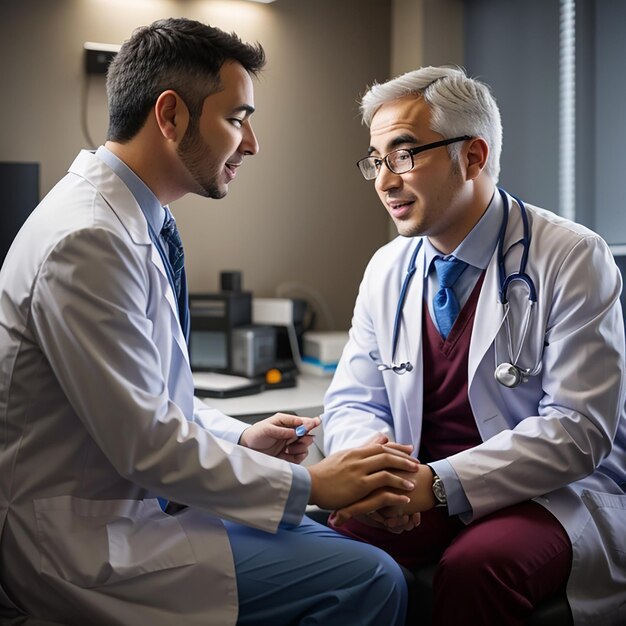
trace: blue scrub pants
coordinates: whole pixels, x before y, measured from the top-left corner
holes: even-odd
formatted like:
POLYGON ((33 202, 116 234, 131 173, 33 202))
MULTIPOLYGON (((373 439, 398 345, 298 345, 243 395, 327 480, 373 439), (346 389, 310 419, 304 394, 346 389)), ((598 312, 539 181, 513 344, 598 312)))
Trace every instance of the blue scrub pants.
POLYGON ((404 624, 407 600, 407 591, 405 579, 397 563, 384 552, 374 547, 348 538, 305 517, 299 526, 292 528, 281 528, 275 535, 225 521, 235 564, 239 601, 238 626, 257 626, 264 624, 275 626, 353 626, 400 626, 404 624))

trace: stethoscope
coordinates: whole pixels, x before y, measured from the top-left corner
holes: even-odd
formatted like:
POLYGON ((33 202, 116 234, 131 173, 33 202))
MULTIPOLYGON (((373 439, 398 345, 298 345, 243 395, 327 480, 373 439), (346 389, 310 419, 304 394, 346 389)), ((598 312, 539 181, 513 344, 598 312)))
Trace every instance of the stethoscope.
MULTIPOLYGON (((518 271, 507 275, 505 265, 504 241, 508 224, 509 208, 509 200, 507 195, 502 189, 498 189, 503 201, 503 217, 498 236, 497 255, 499 282, 499 302, 504 308, 502 321, 506 328, 508 361, 499 363, 497 333, 494 348, 496 366, 494 376, 499 383, 508 388, 514 388, 527 381, 530 376, 535 376, 541 371, 542 365, 541 360, 532 368, 523 368, 518 364, 520 355, 528 334, 532 312, 537 300, 537 292, 533 281, 526 271, 531 240, 530 226, 526 207, 521 200, 513 196, 519 206, 523 225, 523 238, 516 243, 522 245, 523 250, 518 271), (507 295, 510 285, 517 280, 523 282, 528 290, 528 305, 524 318, 520 343, 517 353, 513 356, 513 344, 509 320, 510 306, 507 295)), ((392 359, 390 364, 379 363, 377 367, 378 371, 391 371, 396 374, 401 375, 414 370, 413 366, 409 361, 397 363, 395 357, 398 345, 403 309, 409 285, 415 273, 417 256, 424 242, 420 238, 411 256, 401 290, 395 316, 392 341, 392 359)), ((371 351, 369 357, 376 361, 378 356, 371 351)))

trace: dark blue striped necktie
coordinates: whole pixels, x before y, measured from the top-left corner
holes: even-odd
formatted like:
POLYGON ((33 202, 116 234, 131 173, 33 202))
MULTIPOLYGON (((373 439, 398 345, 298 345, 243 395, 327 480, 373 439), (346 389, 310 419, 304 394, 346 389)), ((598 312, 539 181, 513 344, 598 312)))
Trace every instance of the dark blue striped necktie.
POLYGON ((182 243, 174 218, 169 215, 165 221, 160 234, 161 237, 167 246, 167 251, 174 282, 174 289, 177 300, 181 327, 186 338, 188 338, 188 330, 189 314, 188 307, 186 277, 184 267, 184 252, 182 243))

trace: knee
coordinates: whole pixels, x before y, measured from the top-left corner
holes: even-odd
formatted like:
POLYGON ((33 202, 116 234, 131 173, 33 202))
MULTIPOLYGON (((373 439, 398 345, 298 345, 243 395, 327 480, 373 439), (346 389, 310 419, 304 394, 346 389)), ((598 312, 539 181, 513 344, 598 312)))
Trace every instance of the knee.
POLYGON ((386 553, 381 550, 368 546, 367 561, 360 559, 361 570, 359 580, 353 579, 354 588, 360 597, 359 604, 360 624, 369 624, 374 625, 383 624, 403 624, 408 600, 408 593, 406 579, 400 566, 386 553))
POLYGON ((377 608, 372 607, 365 612, 372 615, 372 611, 378 611, 380 615, 371 623, 376 624, 403 624, 408 601, 407 583, 401 567, 388 555, 381 551, 371 581, 371 587, 366 600, 377 608))
POLYGON ((396 595, 402 596, 406 599, 407 591, 407 583, 402 569, 395 560, 386 553, 381 551, 376 570, 381 582, 380 584, 390 590, 396 595))
POLYGON ((493 558, 489 551, 479 550, 465 544, 458 549, 453 543, 444 553, 437 568, 433 582, 434 589, 439 590, 449 589, 468 588, 478 589, 490 586, 490 582, 498 577, 496 565, 501 559, 493 558))
POLYGON ((353 585, 369 593, 375 593, 380 597, 392 596, 407 597, 407 583, 402 569, 394 559, 381 549, 365 544, 361 544, 368 549, 365 554, 361 554, 358 561, 359 569, 359 575, 352 578, 353 585))

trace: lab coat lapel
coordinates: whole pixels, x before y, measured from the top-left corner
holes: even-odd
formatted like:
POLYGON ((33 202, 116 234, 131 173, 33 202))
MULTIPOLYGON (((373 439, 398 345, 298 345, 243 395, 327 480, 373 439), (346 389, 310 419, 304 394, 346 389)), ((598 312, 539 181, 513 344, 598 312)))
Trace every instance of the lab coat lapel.
MULTIPOLYGON (((496 249, 487 268, 483 284, 477 305, 469 352, 468 379, 470 386, 478 368, 495 339, 502 325, 505 311, 499 302, 499 295, 500 283, 498 271, 498 254, 496 249)), ((519 208, 509 195, 509 212, 508 225, 503 248, 505 253, 507 274, 517 270, 519 264, 518 254, 506 255, 511 247, 523 237, 523 227, 519 208)))
POLYGON ((69 173, 74 173, 88 180, 98 191, 109 205, 116 216, 124 226, 134 243, 141 245, 147 245, 151 244, 145 217, 134 197, 128 188, 113 171, 93 153, 88 151, 81 151, 69 169, 69 173))
MULTIPOLYGON (((405 407, 412 442, 420 441, 421 425, 421 419, 414 420, 415 408, 419 407, 420 415, 423 402, 423 380, 422 371, 423 365, 422 338, 424 268, 424 250, 423 245, 416 258, 416 269, 406 294, 405 304, 403 308, 402 327, 398 341, 398 349, 397 360, 402 361, 408 359, 413 366, 413 370, 402 375, 391 374, 393 380, 401 387, 405 407)), ((411 246, 407 257, 404 262, 406 267, 415 246, 411 246)), ((401 294, 398 289, 396 303, 401 294)), ((391 328, 394 323, 391 319, 391 328)))
POLYGON ((150 242, 151 248, 151 260, 158 270, 164 293, 169 306, 170 312, 173 318, 172 331, 177 344, 186 362, 189 363, 189 357, 187 344, 179 319, 178 304, 168 278, 166 270, 162 259, 156 246, 150 242))
POLYGON ((111 169, 90 151, 82 151, 68 170, 90 181, 106 201, 117 218, 123 225, 136 245, 150 246, 150 259, 157 269, 163 292, 168 303, 171 314, 173 318, 172 329, 176 342, 186 362, 189 363, 189 356, 185 337, 178 319, 178 305, 173 291, 170 285, 165 267, 156 246, 151 241, 145 216, 129 189, 111 169))

